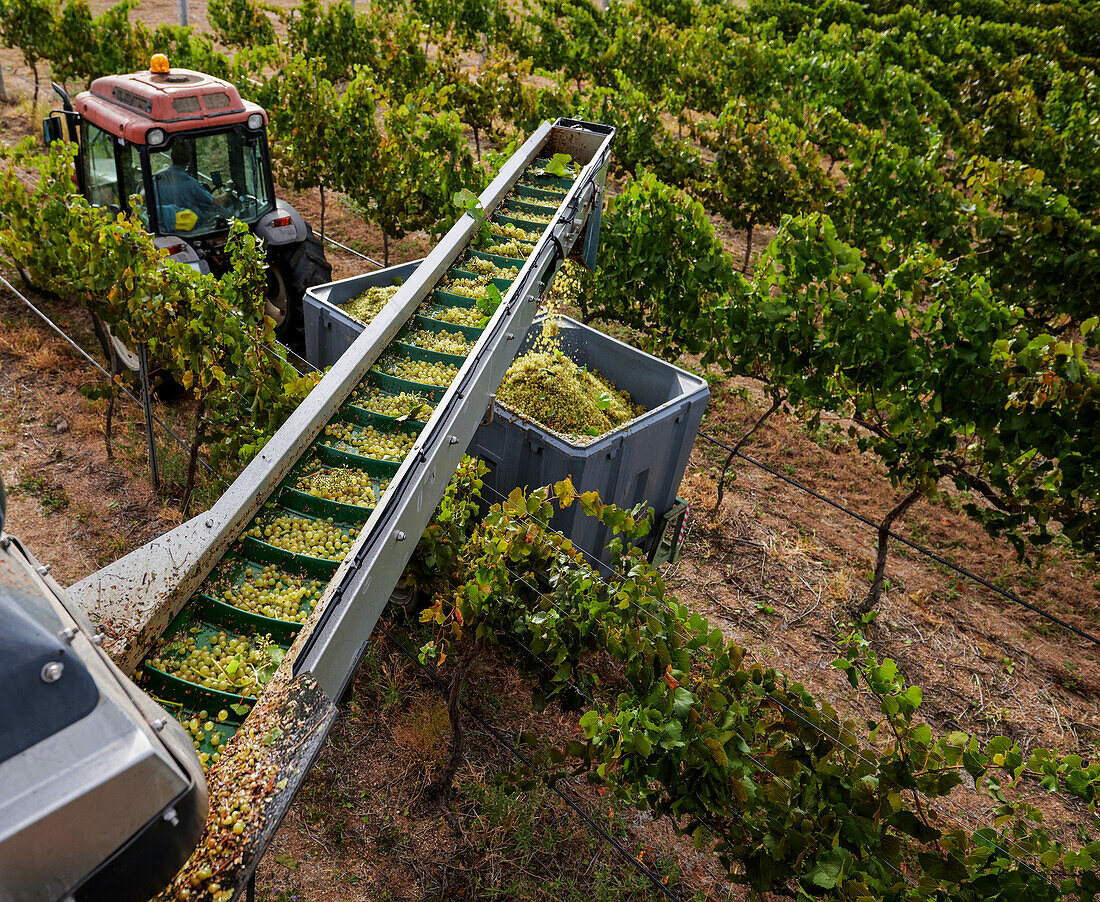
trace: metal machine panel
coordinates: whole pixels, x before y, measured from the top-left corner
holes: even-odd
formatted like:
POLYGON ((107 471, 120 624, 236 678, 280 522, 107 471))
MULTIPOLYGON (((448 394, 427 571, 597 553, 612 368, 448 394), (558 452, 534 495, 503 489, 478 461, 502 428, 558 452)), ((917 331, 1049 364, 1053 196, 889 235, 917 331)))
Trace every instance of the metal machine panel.
MULTIPOLYGON (((89 627, 41 565, 8 535, 0 539, 0 593, 46 633, 56 644, 52 657, 65 666, 47 688, 60 690, 77 672, 93 682, 95 701, 89 710, 0 762, 0 899, 22 902, 57 899, 77 890, 100 866, 128 845, 140 851, 151 823, 167 816, 169 820, 158 832, 162 843, 175 844, 175 855, 164 855, 162 866, 174 870, 197 835, 198 822, 206 810, 205 784, 185 731, 129 682, 92 640, 89 627)), ((115 899, 132 899, 115 883, 107 887, 115 899)), ((9 704, 0 715, 0 720, 20 711, 9 704)), ((146 885, 160 887, 172 874, 168 873, 146 885)), ((127 884, 142 885, 132 877, 127 884)))

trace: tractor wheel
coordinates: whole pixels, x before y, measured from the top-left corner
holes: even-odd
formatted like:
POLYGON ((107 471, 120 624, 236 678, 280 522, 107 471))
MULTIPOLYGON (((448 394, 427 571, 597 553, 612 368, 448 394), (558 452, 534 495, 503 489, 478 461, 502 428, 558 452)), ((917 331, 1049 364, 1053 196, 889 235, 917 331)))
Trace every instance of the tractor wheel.
POLYGON ((410 619, 415 616, 426 607, 429 600, 422 591, 416 588, 403 575, 391 593, 388 603, 401 618, 410 619))
POLYGON ((331 280, 332 266, 327 260, 320 240, 307 224, 307 235, 304 241, 296 245, 275 250, 268 271, 267 293, 265 299, 268 314, 276 322, 276 338, 297 354, 305 353, 303 299, 307 289, 331 280))

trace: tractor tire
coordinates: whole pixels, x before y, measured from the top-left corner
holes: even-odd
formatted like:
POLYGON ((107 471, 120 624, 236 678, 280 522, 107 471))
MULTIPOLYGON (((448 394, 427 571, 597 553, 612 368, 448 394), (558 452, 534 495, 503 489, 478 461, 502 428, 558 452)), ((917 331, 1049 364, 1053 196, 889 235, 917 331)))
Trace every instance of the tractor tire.
POLYGON ((414 587, 403 575, 391 593, 388 603, 397 615, 404 619, 411 619, 417 616, 423 609, 427 607, 430 600, 421 590, 414 587))
POLYGON ((305 352, 304 329, 304 296, 307 289, 331 280, 332 268, 325 255, 322 243, 307 224, 307 237, 298 244, 276 249, 269 267, 268 278, 268 311, 271 316, 271 307, 281 308, 282 317, 273 316, 276 322, 276 338, 295 353, 302 356, 305 352))

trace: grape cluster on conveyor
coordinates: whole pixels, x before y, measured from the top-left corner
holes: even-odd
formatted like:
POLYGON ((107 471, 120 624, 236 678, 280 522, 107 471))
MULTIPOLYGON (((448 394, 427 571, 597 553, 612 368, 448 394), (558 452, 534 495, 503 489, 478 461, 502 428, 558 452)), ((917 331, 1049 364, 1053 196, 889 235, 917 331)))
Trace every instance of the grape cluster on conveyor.
POLYGON ((345 529, 330 520, 320 520, 292 514, 285 514, 263 519, 247 531, 246 535, 293 553, 310 557, 339 561, 346 555, 358 533, 354 528, 345 529))
POLYGON ((373 479, 364 471, 349 467, 341 467, 301 476, 295 483, 295 488, 312 496, 345 504, 372 507, 376 503, 378 495, 388 485, 389 479, 383 480, 376 491, 373 479))
POLYGON ((406 340, 408 344, 436 352, 458 356, 466 356, 473 346, 473 342, 460 332, 437 332, 426 329, 421 329, 407 336, 406 340))
POLYGON ((339 421, 324 427, 325 444, 331 447, 379 460, 398 461, 402 460, 415 442, 415 436, 400 431, 384 432, 373 426, 355 426, 349 423, 339 421))
POLYGON ((536 242, 541 235, 541 231, 533 229, 529 230, 524 229, 512 223, 504 223, 490 220, 488 227, 490 233, 494 235, 502 236, 506 238, 523 240, 531 242, 536 242))
POLYGON ((251 613, 290 622, 304 622, 313 605, 320 597, 325 585, 322 580, 290 576, 284 573, 273 564, 267 564, 258 569, 248 566, 243 573, 243 581, 238 585, 232 585, 214 593, 221 601, 251 613))
POLYGON ((425 421, 435 407, 435 402, 425 395, 411 392, 390 393, 373 387, 365 387, 357 390, 352 396, 351 401, 359 408, 382 415, 394 418, 407 417, 414 420, 425 421))
POLYGON ((488 299, 488 286, 492 283, 487 279, 447 279, 440 286, 442 290, 451 294, 478 299, 488 299))
POLYGON ((396 357, 384 362, 380 368, 382 372, 400 379, 424 385, 439 387, 447 387, 458 374, 459 368, 456 364, 418 360, 402 357, 396 357))
POLYGON ((451 324, 479 328, 486 316, 479 308, 458 306, 448 307, 429 305, 420 310, 421 315, 434 320, 451 324))
POLYGON ((203 639, 190 634, 185 638, 177 638, 146 662, 151 666, 162 672, 205 687, 232 694, 253 697, 257 696, 270 677, 272 660, 267 651, 271 646, 270 638, 265 636, 247 637, 218 632, 203 639))
POLYGON ((553 218, 553 211, 546 213, 541 213, 533 212, 528 209, 520 209, 507 206, 500 210, 501 215, 530 222, 545 224, 549 223, 553 218))
POLYGON ((515 266, 499 266, 491 260, 471 255, 461 262, 461 268, 476 275, 487 276, 492 278, 513 279, 519 274, 519 268, 515 266))

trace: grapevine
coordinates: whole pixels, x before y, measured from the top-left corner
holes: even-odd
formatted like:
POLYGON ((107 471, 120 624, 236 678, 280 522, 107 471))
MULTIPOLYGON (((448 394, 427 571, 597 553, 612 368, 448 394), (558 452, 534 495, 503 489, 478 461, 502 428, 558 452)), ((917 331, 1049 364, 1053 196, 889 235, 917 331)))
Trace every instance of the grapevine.
MULTIPOLYGON (((921 691, 902 682, 892 661, 880 661, 857 633, 848 638, 836 667, 875 696, 890 731, 871 756, 857 751, 868 739, 861 724, 841 722, 832 708, 774 670, 748 660, 746 652, 669 596, 660 575, 635 550, 623 552, 617 570, 630 576, 607 579, 595 572, 569 540, 542 526, 560 509, 578 505, 618 535, 614 548, 645 533, 651 524, 640 513, 603 504, 595 493, 577 493, 570 480, 525 495, 518 488, 505 503, 494 505, 462 550, 463 567, 452 574, 454 592, 440 593, 421 619, 435 626, 435 637, 421 648, 422 659, 451 654, 466 635, 515 644, 520 663, 531 670, 536 703, 576 697, 575 686, 595 701, 579 720, 585 739, 551 751, 541 764, 558 777, 581 765, 623 799, 670 819, 675 828, 731 865, 736 858, 749 864, 740 879, 756 892, 800 890, 808 898, 847 899, 871 891, 876 899, 912 899, 902 870, 925 863, 922 898, 957 898, 987 886, 1033 878, 1044 899, 1093 892, 1092 843, 1075 852, 1049 840, 1031 806, 1005 800, 1005 789, 1036 779, 1087 801, 1098 798, 1100 765, 1036 750, 1027 754, 1004 736, 984 744, 963 732, 937 738, 917 717, 921 691), (996 802, 998 829, 945 832, 934 812, 922 801, 948 797, 968 779, 996 802), (604 699, 596 675, 585 662, 591 650, 616 661, 622 682, 604 699), (1034 845, 1037 871, 1004 853, 1024 837, 1034 845), (838 855, 848 862, 866 855, 866 867, 836 867, 838 855), (994 849, 996 854, 974 855, 975 848, 994 849), (926 868, 933 853, 943 866, 926 868), (538 658, 521 651, 539 648, 538 658)), ((519 783, 537 778, 535 769, 522 769, 519 783)))

